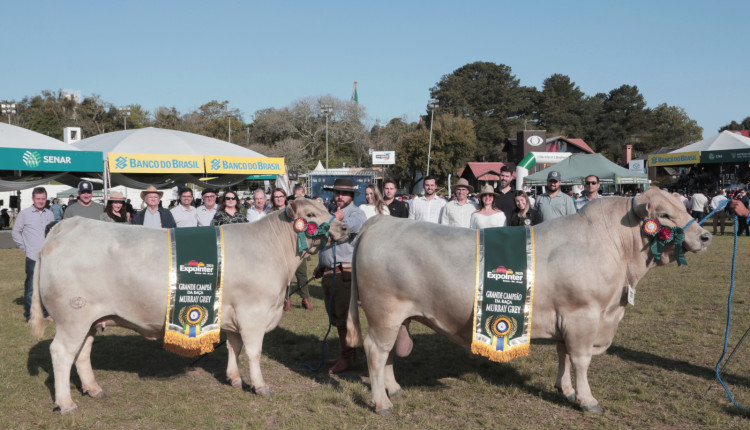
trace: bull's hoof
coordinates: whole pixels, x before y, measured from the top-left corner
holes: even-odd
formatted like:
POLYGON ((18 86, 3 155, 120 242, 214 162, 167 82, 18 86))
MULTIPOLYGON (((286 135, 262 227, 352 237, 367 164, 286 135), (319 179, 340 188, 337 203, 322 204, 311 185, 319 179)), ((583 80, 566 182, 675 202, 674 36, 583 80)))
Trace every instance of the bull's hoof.
POLYGON ((86 394, 95 399, 103 399, 107 397, 106 392, 105 394, 104 390, 100 389, 100 390, 96 392, 88 391, 87 390, 86 394))
POLYGON ((59 409, 61 415, 66 415, 75 412, 77 409, 77 405, 74 404, 70 407, 62 408, 58 406, 55 406, 55 409, 59 409))
POLYGON ((237 378, 237 379, 231 381, 231 386, 238 389, 242 390, 244 387, 244 383, 242 379, 241 378, 237 378))
POLYGON ((379 409, 375 409, 375 413, 382 416, 389 416, 392 414, 393 408, 394 407, 388 407, 390 408, 379 409))
POLYGON ((597 403, 597 404, 585 406, 581 405, 581 409, 586 413, 594 414, 599 415, 603 413, 604 412, 602 407, 597 403))
POLYGON ((255 394, 261 395, 268 398, 272 397, 272 392, 270 388, 268 387, 264 387, 260 388, 255 388, 254 390, 255 394))
POLYGON ((402 389, 398 389, 391 393, 390 391, 388 394, 390 398, 397 398, 402 397, 404 396, 404 392, 402 389))

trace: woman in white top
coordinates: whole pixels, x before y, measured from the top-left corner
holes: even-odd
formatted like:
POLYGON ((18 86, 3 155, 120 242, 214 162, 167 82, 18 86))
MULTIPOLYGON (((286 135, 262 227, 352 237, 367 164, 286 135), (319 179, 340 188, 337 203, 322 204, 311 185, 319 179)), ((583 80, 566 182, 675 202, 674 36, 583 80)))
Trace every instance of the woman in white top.
POLYGON ((494 227, 502 227, 507 225, 506 215, 494 205, 495 198, 498 196, 494 191, 492 186, 487 184, 482 187, 479 197, 481 202, 481 206, 479 210, 471 215, 470 227, 474 229, 480 229, 494 227))
POLYGON ((390 215, 387 207, 378 189, 374 184, 371 184, 366 186, 365 195, 367 203, 359 206, 359 207, 365 214, 368 219, 373 216, 381 214, 384 215, 390 215))

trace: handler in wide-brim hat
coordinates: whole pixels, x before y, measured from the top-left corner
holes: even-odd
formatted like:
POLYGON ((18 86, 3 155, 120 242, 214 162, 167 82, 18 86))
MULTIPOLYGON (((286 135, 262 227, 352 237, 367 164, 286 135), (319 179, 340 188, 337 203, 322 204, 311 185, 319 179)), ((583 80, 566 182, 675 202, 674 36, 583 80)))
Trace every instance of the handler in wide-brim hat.
POLYGON ((358 188, 355 184, 351 179, 339 178, 334 181, 334 186, 324 187, 325 190, 334 191, 340 191, 356 193, 360 192, 358 188))
POLYGON ((176 223, 171 212, 165 208, 159 206, 160 199, 163 195, 163 191, 159 191, 151 184, 146 190, 142 191, 140 195, 146 204, 145 208, 135 214, 132 221, 133 224, 142 225, 146 227, 157 228, 176 228, 176 223))

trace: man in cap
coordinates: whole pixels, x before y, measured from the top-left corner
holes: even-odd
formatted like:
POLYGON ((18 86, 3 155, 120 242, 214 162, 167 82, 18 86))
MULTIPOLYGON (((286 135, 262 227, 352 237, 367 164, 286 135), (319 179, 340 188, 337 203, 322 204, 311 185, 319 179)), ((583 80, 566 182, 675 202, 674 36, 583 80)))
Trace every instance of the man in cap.
POLYGON ((187 188, 180 189, 179 200, 179 204, 172 209, 171 212, 177 226, 178 227, 194 227, 198 225, 198 217, 196 208, 192 206, 193 200, 193 193, 191 189, 187 188))
POLYGON ((591 201, 603 197, 599 194, 600 182, 598 176, 594 175, 588 175, 584 181, 584 190, 583 195, 575 200, 574 205, 577 211, 580 211, 585 205, 591 201))
POLYGON ((551 171, 548 175, 547 184, 547 192, 537 198, 534 209, 540 213, 543 223, 553 219, 577 213, 572 199, 567 195, 561 192, 561 176, 559 172, 555 171, 551 171))
POLYGON ((211 226, 215 214, 218 208, 216 204, 217 194, 216 190, 209 188, 205 188, 201 194, 203 204, 196 209, 198 221, 198 226, 211 226))
POLYGON ((92 200, 94 188, 92 182, 84 180, 78 183, 78 195, 79 195, 77 204, 69 206, 65 211, 63 219, 67 219, 75 216, 79 216, 92 219, 99 220, 101 215, 104 211, 104 206, 93 201, 92 200))
POLYGON ((435 223, 439 223, 442 210, 446 203, 444 199, 436 195, 436 178, 432 176, 428 176, 424 178, 423 183, 425 194, 412 200, 410 204, 409 219, 421 220, 435 223))
POLYGON ((388 208, 390 215, 393 216, 403 218, 408 218, 409 214, 409 206, 406 202, 396 199, 397 186, 394 180, 389 179, 384 182, 384 201, 388 208))
MULTIPOLYGON (((37 187, 32 190, 32 206, 23 210, 18 214, 11 233, 12 238, 18 247, 25 251, 26 258, 25 263, 26 280, 24 286, 24 316, 28 322, 30 314, 33 287, 33 277, 35 265, 45 239, 45 230, 48 224, 55 222, 53 213, 45 208, 47 196, 46 189, 42 187, 37 187)), ((45 309, 44 314, 48 316, 45 309)))
POLYGON ((151 184, 146 190, 142 191, 140 195, 147 207, 136 213, 132 221, 133 224, 154 228, 176 228, 176 223, 171 212, 159 205, 160 200, 163 195, 163 191, 159 191, 151 184))
POLYGON ((457 198, 449 202, 443 207, 440 219, 440 224, 469 228, 472 214, 476 212, 478 208, 476 204, 468 199, 469 193, 473 193, 474 189, 465 178, 460 178, 458 182, 451 187, 457 198))
POLYGON ((346 322, 351 291, 351 265, 354 247, 353 243, 356 235, 366 221, 366 214, 353 203, 354 195, 357 189, 353 181, 349 179, 340 178, 335 180, 332 189, 334 193, 335 208, 332 212, 333 216, 347 225, 350 236, 343 242, 336 244, 334 257, 334 247, 332 243, 319 252, 319 264, 315 269, 313 274, 316 279, 322 277, 322 285, 324 293, 324 299, 329 311, 332 324, 337 327, 341 348, 340 356, 329 370, 330 373, 339 373, 348 369, 348 361, 356 358, 355 349, 347 345, 345 340, 347 335, 346 322), (334 258, 337 263, 334 268, 334 258))

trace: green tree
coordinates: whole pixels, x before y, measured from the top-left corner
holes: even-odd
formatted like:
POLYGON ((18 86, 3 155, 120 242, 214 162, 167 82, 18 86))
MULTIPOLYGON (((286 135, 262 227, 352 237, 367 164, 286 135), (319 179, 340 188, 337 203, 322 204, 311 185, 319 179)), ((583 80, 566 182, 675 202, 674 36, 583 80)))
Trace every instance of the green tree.
POLYGON ((668 106, 665 102, 650 111, 648 121, 648 132, 635 150, 639 153, 647 153, 662 147, 678 147, 683 145, 701 140, 703 129, 699 127, 696 121, 691 119, 682 108, 674 106, 668 106))
POLYGON ((508 136, 512 136, 519 130, 523 130, 523 118, 532 118, 534 113, 534 103, 537 92, 535 88, 523 87, 513 74, 509 66, 487 62, 476 62, 466 65, 445 76, 430 90, 432 98, 438 101, 439 107, 435 113, 445 113, 470 119, 473 123, 477 142, 477 159, 488 161, 501 159, 504 142, 508 136))
POLYGON ((719 129, 719 133, 726 130, 732 131, 745 130, 750 130, 750 116, 739 123, 733 120, 728 124, 724 126, 719 129))
POLYGON ((623 147, 627 144, 633 144, 634 149, 641 150, 639 144, 645 133, 649 113, 646 109, 646 102, 636 86, 624 85, 611 91, 603 102, 598 121, 600 138, 597 149, 610 159, 617 162, 621 160, 623 147))
POLYGON ((546 129, 548 136, 557 134, 569 137, 584 137, 584 132, 583 120, 586 109, 586 96, 567 75, 553 74, 544 81, 537 108, 540 128, 546 129))

